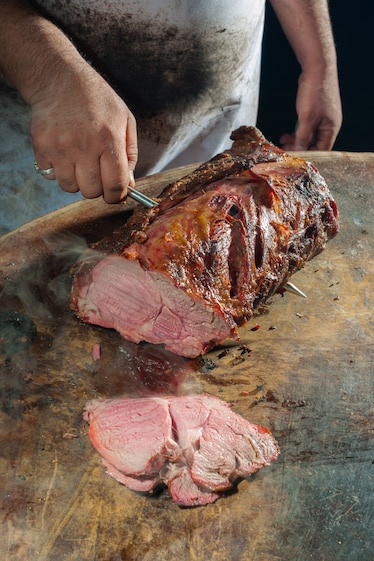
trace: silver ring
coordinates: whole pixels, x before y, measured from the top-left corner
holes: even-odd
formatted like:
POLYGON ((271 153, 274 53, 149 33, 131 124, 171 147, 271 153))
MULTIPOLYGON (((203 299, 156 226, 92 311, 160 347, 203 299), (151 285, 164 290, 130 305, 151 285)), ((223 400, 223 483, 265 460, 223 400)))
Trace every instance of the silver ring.
POLYGON ((48 176, 54 174, 54 169, 53 167, 45 169, 41 169, 37 164, 35 161, 34 166, 34 167, 37 173, 41 174, 43 176, 48 176))

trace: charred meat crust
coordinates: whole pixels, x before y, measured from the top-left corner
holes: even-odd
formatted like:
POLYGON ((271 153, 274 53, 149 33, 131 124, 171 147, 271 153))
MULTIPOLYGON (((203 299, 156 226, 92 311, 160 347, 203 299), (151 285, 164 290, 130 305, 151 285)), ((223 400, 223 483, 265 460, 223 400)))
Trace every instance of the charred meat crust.
POLYGON ((243 126, 232 132, 230 138, 234 141, 230 149, 211 158, 208 162, 204 162, 192 172, 164 188, 160 195, 155 199, 160 205, 151 209, 146 209, 142 207, 137 207, 128 223, 130 234, 129 242, 142 240, 139 233, 145 230, 150 223, 154 221, 157 215, 178 204, 196 192, 221 179, 239 174, 245 169, 249 169, 256 163, 264 161, 276 161, 284 157, 284 152, 267 140, 258 129, 254 127, 243 126))

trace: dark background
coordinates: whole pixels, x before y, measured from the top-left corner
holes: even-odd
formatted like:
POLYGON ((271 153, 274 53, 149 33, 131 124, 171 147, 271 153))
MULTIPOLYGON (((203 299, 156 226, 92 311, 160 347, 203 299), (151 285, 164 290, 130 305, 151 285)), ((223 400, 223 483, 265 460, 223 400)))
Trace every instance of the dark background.
MULTIPOLYGON (((374 2, 370 0, 330 0, 329 5, 338 58, 339 75, 343 109, 343 125, 334 147, 335 150, 352 151, 374 151, 374 88, 373 84, 374 70, 374 2)), ((258 126, 265 136, 275 144, 279 144, 279 137, 286 132, 291 132, 296 119, 295 105, 297 81, 300 72, 300 68, 269 3, 267 4, 263 53, 263 68, 258 122, 258 126)))

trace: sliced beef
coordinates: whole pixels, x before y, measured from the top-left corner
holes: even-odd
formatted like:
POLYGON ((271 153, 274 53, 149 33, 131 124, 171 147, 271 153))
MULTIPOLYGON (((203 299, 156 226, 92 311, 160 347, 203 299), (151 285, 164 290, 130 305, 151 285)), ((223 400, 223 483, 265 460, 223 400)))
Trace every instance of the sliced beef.
POLYGON ((278 446, 268 429, 251 423, 232 411, 229 405, 215 397, 205 394, 181 397, 93 400, 86 404, 84 417, 90 424, 89 435, 93 445, 101 455, 108 474, 135 491, 150 491, 162 483, 168 486, 173 501, 182 506, 193 506, 212 503, 239 478, 243 478, 274 461, 280 452, 278 446))
POLYGON ((79 317, 86 322, 116 329, 125 338, 135 342, 144 341, 163 345, 173 352, 190 358, 206 352, 227 337, 239 338, 238 328, 252 317, 254 309, 282 287, 294 272, 302 268, 307 261, 323 250, 328 240, 335 236, 338 230, 338 211, 324 180, 314 166, 303 159, 288 155, 270 143, 254 127, 242 127, 232 134, 234 141, 231 149, 201 166, 191 174, 164 189, 159 198, 159 205, 149 210, 137 209, 126 228, 117 232, 97 246, 97 256, 79 267, 75 275, 72 294, 72 307, 79 317))
POLYGON ((155 398, 152 399, 130 400, 92 401, 86 407, 85 418, 91 423, 90 436, 93 445, 103 457, 111 474, 122 482, 126 484, 126 477, 131 477, 136 483, 136 489, 140 491, 141 483, 144 479, 151 488, 160 481, 158 475, 164 464, 163 457, 171 452, 176 445, 172 437, 172 423, 166 400, 155 398), (122 468, 121 475, 117 469, 122 468))

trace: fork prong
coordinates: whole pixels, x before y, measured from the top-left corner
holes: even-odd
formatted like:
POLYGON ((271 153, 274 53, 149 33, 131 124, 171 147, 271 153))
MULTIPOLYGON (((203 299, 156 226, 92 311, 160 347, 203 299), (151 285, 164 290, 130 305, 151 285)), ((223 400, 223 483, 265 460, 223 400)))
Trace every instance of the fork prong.
POLYGON ((288 282, 284 285, 284 289, 289 292, 304 298, 307 298, 306 294, 303 293, 297 286, 290 282, 288 282))

